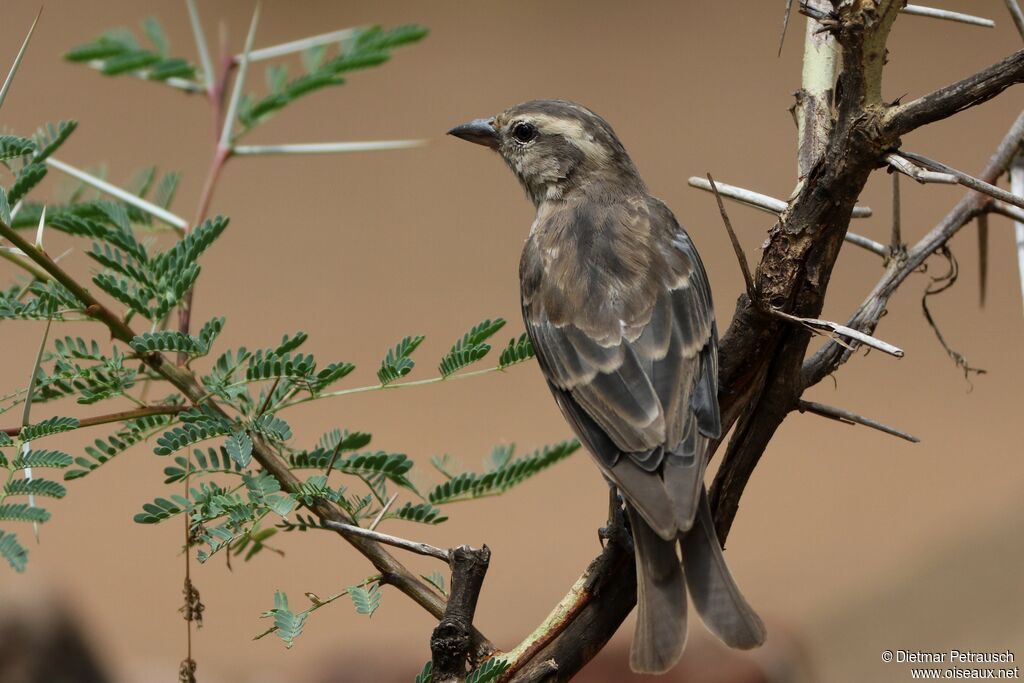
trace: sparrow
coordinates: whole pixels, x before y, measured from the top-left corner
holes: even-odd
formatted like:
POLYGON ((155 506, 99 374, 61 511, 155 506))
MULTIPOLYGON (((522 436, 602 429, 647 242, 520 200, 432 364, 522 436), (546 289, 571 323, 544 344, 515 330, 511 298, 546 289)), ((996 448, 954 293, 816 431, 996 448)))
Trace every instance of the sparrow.
POLYGON ((448 134, 496 150, 515 174, 537 211, 520 262, 521 304, 526 331, 558 407, 611 486, 622 495, 635 546, 638 616, 629 660, 633 671, 663 673, 677 664, 686 643, 687 591, 707 628, 731 647, 748 649, 764 643, 765 626, 743 596, 729 572, 713 524, 704 478, 710 442, 722 433, 717 393, 718 340, 708 276, 692 241, 665 203, 651 196, 631 159, 609 124, 591 110, 566 100, 538 100, 518 104, 490 118, 477 119, 452 128, 448 134))

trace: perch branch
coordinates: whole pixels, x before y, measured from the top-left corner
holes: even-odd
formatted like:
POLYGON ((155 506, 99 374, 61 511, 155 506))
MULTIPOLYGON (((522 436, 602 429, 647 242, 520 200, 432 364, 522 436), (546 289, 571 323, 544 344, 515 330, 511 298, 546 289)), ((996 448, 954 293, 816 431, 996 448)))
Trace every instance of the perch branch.
POLYGON ((889 136, 898 137, 924 125, 947 118, 963 110, 980 104, 994 97, 1011 85, 1021 82, 1024 78, 1024 50, 1021 50, 986 68, 962 80, 906 103, 891 108, 884 118, 883 124, 889 136))
POLYGON ((451 569, 451 590, 444 616, 434 630, 430 642, 433 666, 432 683, 462 683, 465 679, 467 662, 476 660, 472 650, 472 626, 479 595, 489 564, 491 553, 486 545, 479 550, 462 545, 452 550, 448 559, 451 569))
MULTIPOLYGON (((374 540, 351 534, 343 537, 373 564, 381 574, 383 583, 391 584, 438 619, 443 617, 446 601, 374 540)), ((36 249, 16 231, 0 222, 0 235, 8 239, 86 305, 87 314, 106 325, 114 338, 126 344, 135 336, 133 330, 117 315, 97 300, 72 277, 44 253, 36 249)), ((230 418, 220 405, 209 400, 206 392, 194 374, 185 367, 178 366, 161 353, 150 353, 141 358, 147 365, 168 381, 194 405, 203 405, 222 417, 230 418)), ((294 491, 301 483, 266 440, 257 434, 253 439, 253 458, 277 480, 285 491, 294 491)), ((345 523, 345 515, 338 507, 319 498, 309 508, 324 523, 330 522, 345 523)), ((474 629, 473 640, 477 653, 491 653, 495 647, 481 634, 474 629)))

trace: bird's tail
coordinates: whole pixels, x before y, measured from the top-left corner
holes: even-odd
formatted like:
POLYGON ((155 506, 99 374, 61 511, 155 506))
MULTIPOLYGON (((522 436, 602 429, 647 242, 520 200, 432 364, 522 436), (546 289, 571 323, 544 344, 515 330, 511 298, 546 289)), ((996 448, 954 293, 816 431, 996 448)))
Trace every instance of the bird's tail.
POLYGON ((630 666, 635 671, 645 673, 662 673, 672 668, 680 658, 686 641, 686 615, 687 605, 683 569, 678 557, 675 539, 665 541, 647 524, 633 506, 627 503, 626 508, 633 534, 637 572, 637 595, 638 615, 631 651, 630 666))
POLYGON ((637 622, 631 650, 630 667, 641 673, 662 673, 672 668, 682 655, 687 635, 687 587, 698 612, 708 629, 729 646, 748 650, 765 642, 766 631, 762 621, 746 601, 728 570, 714 527, 706 492, 702 487, 693 527, 679 536, 678 542, 682 552, 682 564, 677 553, 677 539, 665 540, 658 535, 628 502, 626 508, 634 538, 637 573, 637 622))
POLYGON ((702 488, 696 517, 692 528, 680 536, 683 565, 690 595, 701 618, 710 631, 732 648, 749 649, 761 645, 766 637, 766 631, 762 621, 747 602, 729 572, 716 534, 705 488, 702 488))

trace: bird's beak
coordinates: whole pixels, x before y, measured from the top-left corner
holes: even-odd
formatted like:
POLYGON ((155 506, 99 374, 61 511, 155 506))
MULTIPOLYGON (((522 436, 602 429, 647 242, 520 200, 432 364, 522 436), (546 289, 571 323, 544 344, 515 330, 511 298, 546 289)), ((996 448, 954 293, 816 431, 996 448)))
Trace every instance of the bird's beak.
POLYGON ((449 134, 467 141, 486 146, 497 150, 499 142, 497 132, 493 125, 493 118, 486 119, 480 118, 457 126, 448 131, 449 134))

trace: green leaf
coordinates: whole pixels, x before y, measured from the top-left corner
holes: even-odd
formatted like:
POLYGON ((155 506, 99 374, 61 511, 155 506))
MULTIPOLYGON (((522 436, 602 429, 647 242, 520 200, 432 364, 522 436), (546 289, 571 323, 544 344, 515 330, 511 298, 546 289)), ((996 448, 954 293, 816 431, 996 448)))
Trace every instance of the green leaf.
POLYGON ((350 374, 356 367, 350 363, 331 363, 316 373, 315 377, 306 380, 312 393, 316 394, 322 391, 329 386, 350 374))
POLYGON ((279 590, 275 594, 275 608, 264 613, 264 617, 273 617, 276 635, 283 640, 287 648, 291 648, 295 641, 301 634, 309 612, 294 613, 289 609, 287 595, 279 590))
POLYGON ((443 377, 449 376, 458 370, 467 366, 483 358, 490 351, 491 346, 484 342, 504 326, 506 321, 500 317, 494 320, 485 320, 475 326, 456 342, 442 359, 439 365, 439 370, 443 377))
POLYGON ((178 456, 174 457, 175 466, 169 466, 164 469, 165 478, 164 483, 169 484, 185 480, 187 473, 191 472, 194 476, 204 474, 242 474, 243 468, 229 456, 226 450, 222 447, 218 449, 208 448, 205 452, 200 449, 193 449, 191 464, 186 456, 178 456))
POLYGON ((200 340, 193 336, 170 330, 154 332, 146 332, 133 338, 129 343, 132 349, 139 353, 166 352, 181 352, 194 356, 201 356, 207 352, 200 340))
POLYGON ((20 440, 24 442, 37 440, 44 437, 63 432, 73 430, 79 427, 79 419, 71 417, 52 417, 35 424, 23 427, 19 435, 20 440))
POLYGON ((176 494, 171 496, 172 501, 166 498, 158 497, 151 503, 144 503, 142 512, 134 515, 133 520, 140 524, 155 524, 183 513, 193 507, 189 500, 182 496, 176 494))
POLYGON ((261 352, 257 352, 250 359, 246 374, 246 381, 259 381, 284 378, 299 380, 311 379, 316 368, 316 362, 313 356, 306 354, 297 354, 293 356, 287 353, 265 355, 261 352))
POLYGON ((125 451, 133 445, 148 438, 163 429, 175 419, 173 415, 153 415, 125 422, 123 427, 119 431, 105 439, 96 439, 93 445, 85 447, 85 452, 89 457, 78 456, 74 461, 78 468, 67 470, 64 474, 64 480, 78 479, 87 475, 117 455, 125 451))
POLYGON ((359 586, 353 586, 349 588, 349 594, 356 609, 357 613, 371 616, 379 608, 381 600, 381 592, 378 584, 373 584, 366 588, 359 586))
POLYGON ((493 683, 509 668, 510 664, 507 660, 496 657, 487 660, 468 675, 466 679, 466 683, 493 683))
POLYGON ((208 353, 216 339, 224 327, 225 321, 225 317, 215 317, 203 325, 199 333, 198 337, 201 344, 204 349, 204 353, 208 353))
POLYGON ((388 350, 377 373, 378 378, 382 385, 386 385, 408 374, 414 368, 414 362, 410 357, 411 353, 423 342, 424 336, 405 336, 396 346, 388 350))
POLYGON ((361 30, 342 46, 341 53, 330 59, 326 59, 326 47, 322 46, 308 50, 302 57, 307 72, 289 81, 285 71, 279 68, 269 69, 267 75, 269 94, 259 99, 249 93, 244 96, 239 111, 239 120, 244 127, 251 128, 300 97, 327 87, 343 85, 345 81, 340 74, 349 71, 377 66, 389 60, 391 49, 420 40, 426 35, 427 31, 421 27, 405 26, 384 30, 378 26, 361 30))
POLYGON ((168 208, 172 202, 180 179, 180 173, 176 172, 167 172, 161 179, 154 192, 153 203, 162 208, 168 208))
POLYGON ((105 60, 100 70, 104 75, 111 76, 121 75, 128 72, 140 70, 152 65, 160 61, 160 56, 150 52, 140 50, 135 52, 114 56, 105 60))
POLYGON ((8 482, 4 488, 5 493, 9 496, 18 495, 24 495, 43 496, 55 498, 63 498, 66 494, 66 487, 55 481, 38 478, 32 479, 15 479, 8 482))
POLYGON ((285 421, 271 414, 263 414, 253 424, 254 429, 274 440, 279 441, 286 441, 292 437, 291 427, 285 421))
POLYGON ((0 135, 0 160, 5 160, 25 156, 33 153, 37 150, 37 146, 33 140, 12 135, 0 135))
POLYGON ((54 346, 57 353, 63 357, 84 360, 106 361, 106 357, 102 352, 98 342, 91 340, 87 342, 83 339, 79 337, 74 338, 66 336, 62 339, 58 338, 54 340, 54 346))
POLYGON ((422 503, 414 505, 407 501, 403 506, 389 515, 394 518, 428 524, 439 524, 448 520, 448 517, 442 513, 440 509, 428 503, 422 503))
POLYGON ((42 468, 65 468, 72 464, 73 460, 71 456, 66 453, 60 451, 46 450, 31 450, 27 454, 21 455, 15 458, 11 465, 11 469, 42 468))
POLYGON ((19 543, 14 533, 0 531, 0 557, 6 560, 13 569, 18 572, 23 572, 26 566, 28 553, 26 549, 19 543))
POLYGON ((43 161, 57 151, 77 128, 78 123, 74 120, 59 121, 56 126, 50 122, 39 128, 33 138, 39 150, 34 158, 36 162, 43 161))
POLYGON ((506 347, 502 351, 499 358, 499 367, 503 369, 516 364, 532 359, 535 355, 532 345, 525 332, 517 338, 511 339, 506 347))
POLYGON ((14 443, 9 435, 5 432, 0 431, 0 447, 5 447, 12 446, 14 443))
POLYGON ((230 430, 228 425, 218 424, 211 421, 191 424, 185 424, 179 427, 175 427, 167 431, 157 439, 157 446, 154 450, 155 455, 169 455, 181 449, 204 440, 227 434, 230 430))
POLYGON ((432 683, 432 661, 428 660, 424 665, 422 669, 415 679, 414 683, 432 683))
POLYGON ((225 443, 224 448, 230 457, 241 467, 247 467, 252 458, 253 443, 250 437, 244 432, 236 432, 229 437, 225 443))
POLYGON ((441 594, 447 596, 447 592, 445 588, 445 576, 439 571, 435 570, 428 575, 421 575, 421 577, 429 583, 436 587, 441 594))
POLYGON ((437 486, 428 495, 428 500, 435 505, 501 493, 519 484, 545 469, 568 457, 580 447, 579 441, 572 439, 536 451, 526 456, 511 460, 494 470, 481 474, 469 472, 460 474, 437 486))
POLYGON ((348 474, 363 476, 379 474, 404 487, 415 490, 412 484, 405 476, 413 466, 414 462, 403 453, 390 453, 383 451, 378 451, 371 453, 357 453, 345 458, 340 458, 336 461, 334 469, 348 474))
POLYGON ((7 191, 7 196, 8 202, 11 206, 15 205, 31 191, 34 187, 40 183, 47 173, 47 168, 44 162, 32 162, 20 169, 16 175, 15 181, 7 191))
POLYGON ((166 56, 169 51, 169 43, 165 33, 157 18, 152 17, 146 17, 143 21, 143 28, 150 41, 160 55, 166 56))
POLYGON ((0 189, 0 221, 5 225, 10 226, 12 222, 12 218, 11 214, 12 208, 9 203, 6 192, 1 186, 0 189))
POLYGON ((99 273, 92 278, 93 282, 102 290, 135 312, 148 319, 152 319, 156 316, 150 309, 148 303, 152 296, 143 291, 138 287, 124 278, 115 276, 108 273, 99 273))
POLYGON ((14 504, 0 504, 0 520, 39 523, 43 523, 49 520, 51 514, 46 510, 39 507, 33 507, 27 504, 16 503, 14 504))
POLYGON ((308 334, 302 331, 298 331, 293 336, 283 335, 281 343, 273 349, 273 354, 281 356, 290 352, 301 346, 308 338, 308 334))

